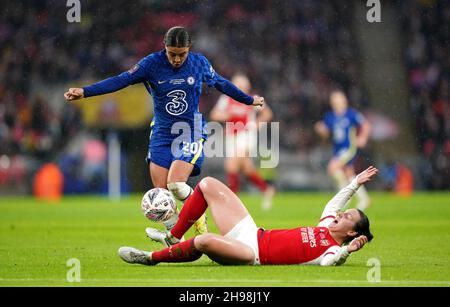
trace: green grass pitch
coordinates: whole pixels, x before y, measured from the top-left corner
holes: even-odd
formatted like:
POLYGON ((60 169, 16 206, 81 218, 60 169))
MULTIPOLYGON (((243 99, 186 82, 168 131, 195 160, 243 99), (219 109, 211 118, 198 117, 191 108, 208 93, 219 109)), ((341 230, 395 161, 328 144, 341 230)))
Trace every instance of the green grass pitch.
MULTIPOLYGON (((289 286, 450 286, 450 193, 416 193, 407 199, 392 194, 372 192, 373 206, 367 210, 375 237, 373 241, 360 251, 350 256, 345 265, 337 267, 295 266, 220 266, 204 256, 195 262, 186 264, 162 264, 152 267, 126 264, 117 255, 117 248, 126 245, 149 250, 161 248, 158 244, 150 242, 143 229, 150 225, 140 211, 140 195, 129 196, 117 203, 109 202, 107 198, 99 196, 77 197, 65 197, 59 204, 50 204, 27 197, 1 197, 0 205, 0 286, 177 286, 255 287, 266 286, 278 287, 289 286), (67 265, 68 260, 74 258, 80 261, 81 282, 68 282, 66 277, 72 266, 67 265), (367 278, 373 268, 367 261, 375 257, 380 264, 381 281, 377 283, 369 282, 367 278)), ((258 225, 270 229, 315 225, 327 200, 331 197, 332 193, 279 193, 276 197, 273 209, 269 212, 259 210, 260 196, 247 194, 240 195, 258 225)), ((211 232, 217 231, 210 219, 211 232)))

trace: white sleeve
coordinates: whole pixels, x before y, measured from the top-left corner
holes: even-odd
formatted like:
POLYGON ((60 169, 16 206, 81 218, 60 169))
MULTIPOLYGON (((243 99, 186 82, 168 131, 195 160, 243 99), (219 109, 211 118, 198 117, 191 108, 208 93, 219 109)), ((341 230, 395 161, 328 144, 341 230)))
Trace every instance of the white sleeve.
POLYGON ((331 221, 336 218, 337 214, 347 203, 355 193, 360 186, 357 182, 356 176, 351 182, 351 183, 342 189, 327 203, 321 216, 320 221, 318 225, 320 227, 328 227, 331 221))
POLYGON ((350 254, 347 249, 347 246, 340 247, 336 246, 333 246, 334 250, 331 250, 331 248, 328 250, 323 258, 320 263, 321 266, 325 266, 340 265, 344 263, 350 254))

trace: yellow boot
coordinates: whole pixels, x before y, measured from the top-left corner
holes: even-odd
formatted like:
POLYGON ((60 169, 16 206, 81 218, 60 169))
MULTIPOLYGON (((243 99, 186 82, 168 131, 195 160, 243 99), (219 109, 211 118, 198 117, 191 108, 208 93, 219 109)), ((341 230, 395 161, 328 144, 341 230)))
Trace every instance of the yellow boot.
POLYGON ((194 224, 194 232, 195 236, 209 232, 208 231, 206 214, 203 214, 194 224))

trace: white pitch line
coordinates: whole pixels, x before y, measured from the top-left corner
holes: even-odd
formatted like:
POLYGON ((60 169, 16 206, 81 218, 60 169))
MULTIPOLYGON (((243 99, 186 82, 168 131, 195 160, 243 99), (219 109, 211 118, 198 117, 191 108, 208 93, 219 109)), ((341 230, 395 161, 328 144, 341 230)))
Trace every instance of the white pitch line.
MULTIPOLYGON (((243 279, 145 279, 141 278, 137 279, 103 279, 99 278, 85 279, 81 278, 81 282, 110 282, 121 283, 132 282, 143 283, 148 282, 171 283, 175 282, 188 283, 264 283, 269 284, 290 283, 288 284, 297 283, 320 283, 349 284, 364 284, 371 285, 394 284, 414 285, 415 284, 444 285, 450 285, 450 281, 443 281, 439 280, 435 281, 429 280, 382 280, 379 282, 370 282, 363 280, 329 280, 323 279, 301 280, 277 280, 243 279)), ((69 284, 66 279, 46 278, 0 278, 0 282, 38 282, 36 281, 45 282, 64 282, 69 284)))

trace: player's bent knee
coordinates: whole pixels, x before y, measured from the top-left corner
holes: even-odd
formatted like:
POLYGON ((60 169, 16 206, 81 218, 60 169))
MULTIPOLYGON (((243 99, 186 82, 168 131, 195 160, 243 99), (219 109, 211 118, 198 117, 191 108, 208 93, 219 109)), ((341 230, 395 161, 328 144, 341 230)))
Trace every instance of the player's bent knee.
POLYGON ((204 252, 208 251, 214 243, 215 239, 216 241, 216 237, 215 235, 210 233, 206 233, 195 237, 195 246, 199 251, 204 252))
POLYGON ((204 177, 199 183, 200 188, 204 194, 207 192, 208 186, 209 186, 213 185, 216 180, 215 178, 211 177, 204 177))

